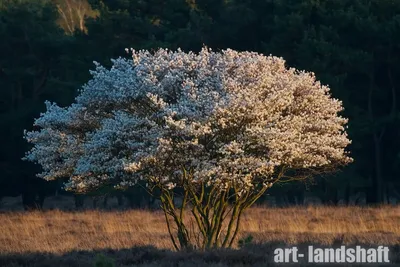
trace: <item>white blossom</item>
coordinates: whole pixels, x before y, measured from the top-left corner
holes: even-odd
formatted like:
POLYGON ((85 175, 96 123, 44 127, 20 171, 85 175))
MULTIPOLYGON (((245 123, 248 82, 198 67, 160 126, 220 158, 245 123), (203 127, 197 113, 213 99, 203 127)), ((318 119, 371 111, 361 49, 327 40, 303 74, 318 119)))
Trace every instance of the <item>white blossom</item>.
POLYGON ((120 58, 113 60, 113 68, 107 69, 96 63, 96 69, 92 71, 93 79, 83 86, 74 104, 64 109, 46 101, 47 110, 34 123, 40 130, 25 133, 25 138, 35 146, 27 153, 25 159, 39 163, 44 170, 39 176, 49 180, 68 176, 67 190, 88 191, 105 184, 112 184, 117 188, 132 186, 142 180, 161 183, 168 189, 175 188, 183 177, 194 182, 202 182, 218 185, 223 191, 233 183, 241 188, 243 193, 259 184, 265 187, 272 186, 279 166, 295 169, 315 168, 348 163, 352 161, 345 149, 350 142, 344 129, 348 120, 338 115, 343 110, 341 102, 331 97, 328 87, 320 84, 313 74, 285 67, 285 61, 281 58, 249 52, 238 52, 230 49, 217 53, 205 48, 199 53, 185 53, 179 50, 175 52, 162 49, 152 54, 147 51, 126 50, 132 52, 132 60, 120 58), (190 170, 191 176, 183 176, 183 170, 190 170))

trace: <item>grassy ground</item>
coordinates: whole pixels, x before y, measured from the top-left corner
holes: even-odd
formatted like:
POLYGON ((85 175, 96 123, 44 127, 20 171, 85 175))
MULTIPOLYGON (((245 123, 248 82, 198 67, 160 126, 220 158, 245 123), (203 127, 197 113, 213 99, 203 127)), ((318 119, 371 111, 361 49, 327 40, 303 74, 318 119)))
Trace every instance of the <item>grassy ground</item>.
POLYGON ((272 259, 274 248, 298 244, 307 244, 331 246, 362 244, 374 246, 381 245, 391 245, 391 261, 399 261, 394 266, 400 266, 400 207, 386 207, 377 208, 345 207, 314 207, 268 208, 256 207, 248 210, 243 219, 241 238, 251 235, 254 237, 253 243, 238 251, 218 251, 203 253, 171 253, 172 247, 162 213, 142 210, 117 212, 95 211, 70 212, 54 211, 23 213, 25 212, 6 212, 0 214, 0 265, 13 266, 92 266, 98 253, 114 259, 117 266, 269 266, 272 259))

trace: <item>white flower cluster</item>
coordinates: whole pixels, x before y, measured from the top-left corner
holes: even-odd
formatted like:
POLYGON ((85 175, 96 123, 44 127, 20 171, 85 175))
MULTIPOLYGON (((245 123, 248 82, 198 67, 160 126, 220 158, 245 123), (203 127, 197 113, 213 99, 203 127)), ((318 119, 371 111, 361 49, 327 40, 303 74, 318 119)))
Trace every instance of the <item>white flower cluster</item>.
POLYGON ((54 104, 47 103, 47 111, 35 121, 38 131, 27 132, 25 138, 35 146, 27 154, 25 159, 39 163, 44 168, 40 176, 48 180, 64 177, 70 177, 66 189, 78 191, 88 191, 107 183, 119 187, 131 186, 141 180, 163 183, 170 190, 183 179, 191 179, 190 182, 205 182, 220 186, 221 190, 233 184, 245 191, 257 184, 271 186, 275 178, 277 168, 283 165, 289 168, 300 169, 350 163, 351 159, 344 150, 350 142, 343 128, 348 121, 337 114, 342 110, 342 103, 330 96, 328 87, 320 85, 313 74, 286 68, 284 59, 255 53, 227 50, 217 53, 205 48, 199 53, 185 53, 179 50, 175 52, 161 49, 153 54, 146 51, 132 51, 133 60, 119 58, 113 61, 113 67, 109 70, 96 63, 96 70, 92 72, 93 78, 82 89, 74 104, 67 108, 61 108, 54 104), (187 170, 190 175, 183 175, 187 170))

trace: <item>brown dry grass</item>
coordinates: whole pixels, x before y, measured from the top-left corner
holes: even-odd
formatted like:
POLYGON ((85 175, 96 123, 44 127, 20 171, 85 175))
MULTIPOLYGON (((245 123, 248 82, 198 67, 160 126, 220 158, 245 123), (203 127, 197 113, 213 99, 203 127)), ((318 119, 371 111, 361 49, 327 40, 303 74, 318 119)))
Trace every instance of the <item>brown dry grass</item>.
MULTIPOLYGON (((88 251, 106 249, 124 249, 149 245, 162 249, 173 249, 166 227, 163 215, 160 211, 154 212, 142 210, 117 212, 95 211, 70 212, 54 211, 23 213, 25 212, 8 212, 0 214, 0 254, 18 253, 47 252, 58 254, 66 253, 76 250, 88 251)), ((242 237, 251 234, 257 243, 282 242, 291 244, 306 243, 317 243, 329 245, 339 242, 345 244, 363 243, 368 244, 382 244, 393 245, 400 244, 400 207, 385 206, 377 208, 347 207, 311 207, 271 208, 255 207, 247 211, 242 222, 242 237)))

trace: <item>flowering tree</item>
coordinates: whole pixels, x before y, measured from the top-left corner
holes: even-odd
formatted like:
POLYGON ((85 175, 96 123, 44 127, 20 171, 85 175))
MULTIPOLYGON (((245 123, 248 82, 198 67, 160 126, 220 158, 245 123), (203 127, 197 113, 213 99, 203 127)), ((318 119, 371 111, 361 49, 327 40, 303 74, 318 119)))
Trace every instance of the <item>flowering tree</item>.
POLYGON ((25 159, 39 163, 44 169, 39 176, 47 180, 69 177, 69 181, 65 185, 66 189, 78 192, 85 192, 112 186, 120 189, 144 183, 150 192, 156 188, 161 195, 161 204, 175 249, 195 247, 203 249, 232 246, 239 230, 240 220, 244 210, 249 207, 275 182, 287 180, 301 180, 319 173, 333 170, 352 161, 345 151, 345 147, 350 143, 344 129, 347 120, 337 115, 342 109, 341 102, 329 96, 329 88, 316 81, 314 74, 287 68, 283 59, 271 56, 267 57, 256 53, 225 50, 219 53, 204 48, 200 53, 173 52, 161 49, 154 53, 132 50, 133 60, 121 59, 113 60, 113 67, 109 70, 98 64, 91 81, 83 87, 75 103, 65 109, 47 102, 47 111, 34 121, 38 131, 26 132, 25 138, 35 146, 27 153, 25 159), (196 228, 190 228, 185 217, 185 208, 189 209, 196 228), (182 205, 175 207, 176 187, 182 192, 182 205))

